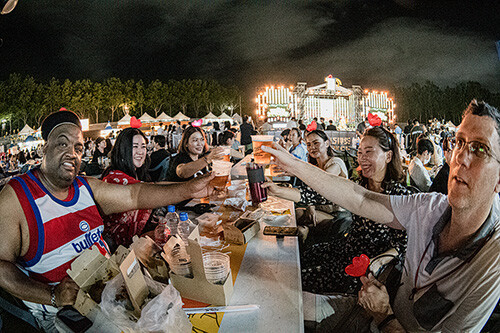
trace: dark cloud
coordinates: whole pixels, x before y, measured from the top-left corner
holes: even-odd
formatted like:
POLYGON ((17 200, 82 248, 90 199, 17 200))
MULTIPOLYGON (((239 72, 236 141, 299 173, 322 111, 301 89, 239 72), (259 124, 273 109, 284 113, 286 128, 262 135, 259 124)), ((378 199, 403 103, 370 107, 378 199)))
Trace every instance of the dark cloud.
POLYGON ((0 17, 0 37, 5 42, 0 48, 0 80, 12 72, 31 74, 44 80, 52 77, 76 79, 87 78, 98 80, 113 76, 147 80, 152 79, 211 78, 237 85, 250 91, 258 85, 275 82, 290 84, 304 80, 313 84, 320 83, 325 75, 332 74, 339 77, 347 84, 355 83, 377 87, 431 80, 442 85, 452 85, 462 81, 475 80, 494 90, 500 90, 500 65, 494 43, 500 36, 499 20, 495 17, 500 11, 498 1, 373 1, 368 0, 320 1, 193 1, 135 0, 110 1, 22 0, 11 14, 0 17))

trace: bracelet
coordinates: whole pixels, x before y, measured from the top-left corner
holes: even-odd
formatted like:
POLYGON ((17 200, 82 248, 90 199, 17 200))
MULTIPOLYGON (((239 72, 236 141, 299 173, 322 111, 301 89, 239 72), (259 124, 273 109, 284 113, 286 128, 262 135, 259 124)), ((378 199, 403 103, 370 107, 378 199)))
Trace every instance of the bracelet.
POLYGON ((56 303, 56 297, 55 290, 56 286, 55 285, 51 285, 51 302, 52 306, 56 308, 58 307, 56 303))
POLYGON ((397 318, 396 317, 394 314, 391 314, 387 316, 377 327, 380 332, 389 324, 389 322, 397 318))

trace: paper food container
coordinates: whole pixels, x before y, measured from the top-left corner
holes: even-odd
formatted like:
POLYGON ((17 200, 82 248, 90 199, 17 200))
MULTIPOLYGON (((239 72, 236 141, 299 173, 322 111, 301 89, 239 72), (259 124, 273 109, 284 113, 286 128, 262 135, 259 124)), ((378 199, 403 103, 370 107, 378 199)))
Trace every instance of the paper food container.
POLYGON ((120 266, 120 270, 123 276, 126 288, 131 302, 134 308, 134 315, 138 318, 140 318, 141 310, 145 300, 149 293, 149 289, 147 285, 143 274, 141 270, 139 260, 137 259, 133 250, 131 250, 128 256, 124 260, 120 266))
POLYGON ((224 238, 227 242, 239 245, 242 245, 246 243, 258 233, 260 229, 260 223, 253 219, 241 217, 233 223, 223 225, 224 231, 224 238))
POLYGON ((104 288, 104 283, 110 280, 121 272, 119 268, 121 263, 130 251, 121 245, 109 259, 102 255, 96 246, 92 246, 90 249, 86 249, 83 253, 72 262, 71 268, 67 270, 68 274, 80 288, 74 306, 82 315, 87 316, 100 302, 100 297, 104 288))
POLYGON ((161 249, 149 236, 141 237, 135 236, 132 238, 133 242, 130 247, 134 252, 137 256, 138 251, 143 251, 147 253, 156 253, 153 255, 154 263, 154 267, 145 262, 141 262, 141 258, 140 254, 138 259, 139 259, 152 279, 161 283, 168 284, 169 274, 167 265, 160 255, 161 249))
POLYGON ((198 242, 200 237, 198 227, 196 227, 188 238, 189 246, 187 247, 187 251, 190 256, 193 276, 192 278, 177 275, 172 272, 170 274, 170 278, 173 285, 180 293, 182 297, 214 305, 228 305, 233 292, 233 282, 231 270, 229 270, 228 276, 223 284, 212 284, 206 279, 201 248, 198 242))

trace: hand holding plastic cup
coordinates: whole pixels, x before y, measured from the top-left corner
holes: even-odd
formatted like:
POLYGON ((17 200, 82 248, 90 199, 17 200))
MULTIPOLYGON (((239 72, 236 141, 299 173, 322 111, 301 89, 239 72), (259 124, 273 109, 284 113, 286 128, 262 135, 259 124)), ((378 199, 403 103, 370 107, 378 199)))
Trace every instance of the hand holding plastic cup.
POLYGON ((262 150, 261 147, 262 145, 272 147, 274 136, 270 135, 251 135, 252 140, 254 159, 255 163, 260 164, 270 164, 271 160, 271 154, 262 150))
POLYGON ((213 160, 212 163, 212 168, 215 175, 215 178, 211 180, 210 185, 214 187, 215 189, 220 191, 225 189, 228 179, 230 175, 233 163, 221 160, 213 160))

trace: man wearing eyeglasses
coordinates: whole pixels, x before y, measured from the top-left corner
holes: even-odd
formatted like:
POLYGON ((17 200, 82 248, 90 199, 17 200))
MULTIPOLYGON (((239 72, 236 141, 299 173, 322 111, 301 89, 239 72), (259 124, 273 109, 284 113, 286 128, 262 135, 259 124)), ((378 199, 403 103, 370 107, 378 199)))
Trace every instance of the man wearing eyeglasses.
POLYGON ((373 318, 380 331, 387 332, 422 331, 463 332, 480 332, 500 298, 500 203, 498 194, 500 190, 500 111, 488 104, 473 100, 465 111, 457 133, 450 162, 450 170, 447 196, 440 193, 424 193, 408 196, 389 196, 371 192, 347 180, 326 173, 308 164, 295 159, 281 149, 262 148, 275 156, 278 166, 299 178, 327 199, 354 213, 394 228, 407 230, 408 238, 405 267, 394 302, 390 303, 386 288, 371 275, 360 277, 363 285, 359 293, 358 302, 373 318))

